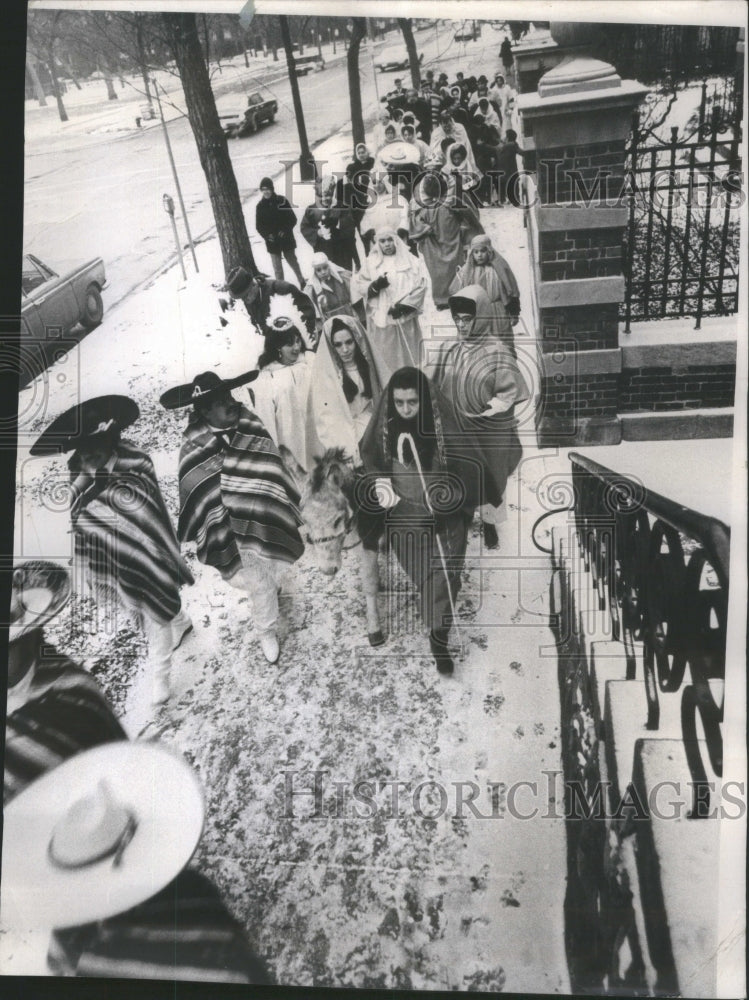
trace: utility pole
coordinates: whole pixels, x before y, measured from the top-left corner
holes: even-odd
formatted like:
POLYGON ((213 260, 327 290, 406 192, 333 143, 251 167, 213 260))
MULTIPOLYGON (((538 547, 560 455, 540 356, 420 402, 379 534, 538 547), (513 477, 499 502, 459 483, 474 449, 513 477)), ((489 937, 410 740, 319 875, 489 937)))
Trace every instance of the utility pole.
POLYGON ((174 160, 167 127, 164 116, 157 83, 154 77, 152 81, 154 91, 157 101, 161 121, 164 133, 168 155, 174 179, 181 211, 195 268, 197 274, 199 269, 196 257, 194 245, 190 230, 188 218, 182 195, 181 188, 174 160))
POLYGON ((300 176, 303 181, 317 180, 317 170, 309 146, 295 65, 287 15, 277 15, 286 56, 292 98, 300 144, 300 176))

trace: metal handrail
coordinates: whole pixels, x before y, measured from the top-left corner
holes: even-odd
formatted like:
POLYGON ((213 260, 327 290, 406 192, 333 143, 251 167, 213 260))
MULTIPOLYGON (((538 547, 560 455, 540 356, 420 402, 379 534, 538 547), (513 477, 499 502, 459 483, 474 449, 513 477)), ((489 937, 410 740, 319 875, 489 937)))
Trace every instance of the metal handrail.
MULTIPOLYGON (((646 728, 658 730, 660 722, 659 693, 682 691, 681 710, 682 737, 693 784, 692 816, 698 819, 708 814, 713 786, 708 777, 697 734, 696 718, 700 716, 712 773, 721 777, 723 748, 722 730, 730 550, 730 528, 718 519, 702 514, 649 489, 635 479, 610 469, 576 452, 570 452, 574 497, 574 511, 578 543, 599 598, 599 609, 609 611, 613 634, 630 653, 641 642, 641 668, 647 703, 646 728), (690 682, 683 683, 689 667, 690 682)), ((629 680, 637 677, 637 662, 628 673, 629 680)))

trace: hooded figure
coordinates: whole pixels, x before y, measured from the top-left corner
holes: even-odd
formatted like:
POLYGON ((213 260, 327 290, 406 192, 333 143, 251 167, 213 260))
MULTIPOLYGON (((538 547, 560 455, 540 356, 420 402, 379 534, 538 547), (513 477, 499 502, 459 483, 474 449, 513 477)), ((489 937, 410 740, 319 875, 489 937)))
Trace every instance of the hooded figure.
POLYGON ((361 224, 362 239, 367 253, 371 248, 375 233, 383 229, 394 229, 404 242, 408 239, 408 218, 409 206, 408 201, 401 192, 399 185, 394 184, 389 175, 384 174, 380 176, 376 190, 372 192, 371 204, 364 214, 361 224))
POLYGON ((307 419, 318 445, 315 450, 319 455, 329 448, 342 448, 355 467, 360 466, 359 442, 368 424, 382 391, 382 384, 367 336, 361 324, 353 316, 340 315, 325 321, 314 365, 309 394, 307 419))
POLYGON ((317 320, 320 325, 328 318, 341 314, 354 315, 350 292, 351 272, 338 266, 330 261, 324 253, 318 252, 312 256, 312 276, 303 290, 314 304, 317 320))
POLYGON ((513 327, 518 321, 520 310, 519 289, 514 274, 506 261, 493 247, 489 235, 483 234, 474 237, 471 242, 466 263, 459 268, 450 288, 451 295, 468 286, 477 285, 484 289, 490 301, 493 315, 493 333, 507 344, 509 349, 515 354, 514 340, 512 331, 513 327))
POLYGON ((477 456, 484 468, 481 500, 485 539, 489 548, 497 545, 496 526, 501 515, 496 509, 501 504, 508 478, 518 465, 521 455, 521 448, 513 413, 515 405, 529 398, 529 391, 515 359, 507 348, 494 334, 492 305, 484 289, 472 284, 449 298, 449 306, 458 331, 458 339, 442 343, 430 362, 428 373, 452 404, 464 430, 473 434, 480 445, 477 456))
POLYGON ((472 236, 477 228, 481 229, 477 210, 470 203, 468 194, 458 198, 447 190, 449 184, 433 175, 426 175, 418 187, 409 209, 409 228, 411 237, 418 245, 431 279, 433 301, 438 309, 446 309, 450 287, 462 258, 464 244, 470 238, 464 234, 470 232, 472 236))
POLYGON ((367 319, 367 333, 381 379, 385 380, 396 370, 406 364, 415 366, 420 363, 422 334, 418 318, 422 311, 427 288, 427 276, 420 259, 411 254, 393 228, 384 227, 377 232, 375 244, 359 272, 352 279, 352 301, 364 300, 367 319))
POLYGON ((418 370, 410 366, 396 371, 381 397, 359 447, 372 488, 359 490, 368 517, 375 517, 378 510, 387 530, 386 535, 398 559, 419 593, 422 620, 430 631, 430 646, 440 672, 451 673, 453 666, 447 645, 467 539, 467 533, 480 492, 480 464, 468 456, 473 435, 463 432, 450 401, 418 370))

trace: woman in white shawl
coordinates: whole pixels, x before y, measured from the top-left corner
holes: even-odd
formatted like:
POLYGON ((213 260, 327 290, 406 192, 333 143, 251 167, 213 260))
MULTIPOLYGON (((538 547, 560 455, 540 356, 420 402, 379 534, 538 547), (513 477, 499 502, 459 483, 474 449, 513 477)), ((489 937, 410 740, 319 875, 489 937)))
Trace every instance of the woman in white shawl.
POLYGON ((394 185, 391 178, 384 172, 380 177, 376 187, 371 193, 370 205, 366 210, 361 222, 362 239, 367 254, 371 249, 375 234, 384 228, 392 228, 405 242, 408 237, 408 228, 409 202, 402 193, 399 185, 394 185))
POLYGON ((419 320, 428 286, 427 274, 422 261, 411 253, 392 227, 378 229, 375 244, 359 272, 352 279, 352 301, 365 301, 368 336, 382 385, 386 383, 394 372, 404 366, 419 367, 422 337, 419 320))
POLYGON ((315 443, 308 432, 306 414, 314 354, 306 352, 298 328, 282 317, 274 321, 265 338, 265 349, 258 361, 260 372, 251 391, 252 407, 277 446, 286 446, 302 470, 307 471, 312 468, 315 443))
POLYGON ((308 422, 317 441, 316 453, 321 453, 330 448, 343 448, 346 457, 357 468, 361 463, 358 446, 381 394, 382 388, 372 350, 365 332, 359 321, 350 316, 340 315, 327 320, 324 324, 318 351, 315 357, 308 401, 308 422))
POLYGON ((350 291, 351 271, 342 268, 330 261, 324 252, 315 252, 312 257, 312 274, 303 292, 309 297, 315 308, 316 319, 319 331, 327 318, 340 314, 354 315, 350 291))

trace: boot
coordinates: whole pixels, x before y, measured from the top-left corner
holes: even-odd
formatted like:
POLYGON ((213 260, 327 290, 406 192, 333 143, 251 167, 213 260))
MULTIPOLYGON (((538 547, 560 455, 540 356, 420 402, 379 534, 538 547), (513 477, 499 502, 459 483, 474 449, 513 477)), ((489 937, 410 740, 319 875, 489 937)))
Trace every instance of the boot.
POLYGON ((160 666, 154 670, 152 685, 152 706, 158 706, 163 705, 168 701, 170 693, 170 687, 169 678, 170 670, 169 665, 165 666, 160 666))
POLYGON ((269 663, 274 664, 278 661, 280 653, 280 649, 277 637, 275 631, 268 631, 260 634, 259 639, 262 651, 266 659, 269 663))
POLYGON ((431 653, 434 657, 438 672, 445 675, 449 675, 453 673, 454 669, 454 664, 447 645, 448 629, 438 629, 430 632, 429 640, 431 653))
POLYGON ((484 543, 487 549, 498 549, 499 545, 498 534, 495 525, 486 521, 482 521, 482 531, 484 543))

